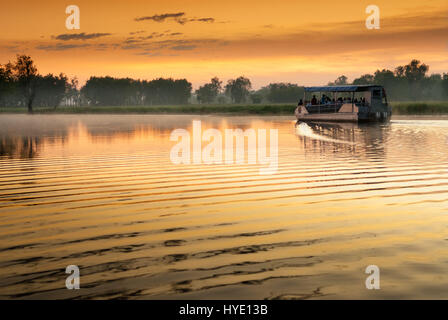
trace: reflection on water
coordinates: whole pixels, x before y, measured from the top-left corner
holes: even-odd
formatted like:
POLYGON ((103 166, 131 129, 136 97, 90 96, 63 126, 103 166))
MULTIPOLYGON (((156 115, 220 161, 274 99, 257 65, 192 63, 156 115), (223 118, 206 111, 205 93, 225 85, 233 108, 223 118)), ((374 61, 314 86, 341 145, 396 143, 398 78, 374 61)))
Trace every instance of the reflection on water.
POLYGON ((20 137, 12 138, 4 135, 0 141, 0 157, 5 156, 11 158, 34 158, 37 152, 38 152, 38 148, 40 143, 40 137, 20 137))
POLYGON ((276 299, 349 298, 448 298, 447 222, 448 183, 448 120, 399 119, 382 125, 328 124, 295 124, 290 117, 260 117, 63 115, 0 115, 0 298, 206 298, 276 299), (192 120, 201 120, 203 128, 255 128, 276 128, 279 132, 279 168, 277 174, 260 176, 257 165, 172 165, 169 160, 171 130, 178 128, 191 130, 192 120), (79 265, 81 272, 81 290, 65 290, 65 267, 71 264, 79 265), (366 290, 364 269, 371 263, 381 268, 381 290, 366 290))

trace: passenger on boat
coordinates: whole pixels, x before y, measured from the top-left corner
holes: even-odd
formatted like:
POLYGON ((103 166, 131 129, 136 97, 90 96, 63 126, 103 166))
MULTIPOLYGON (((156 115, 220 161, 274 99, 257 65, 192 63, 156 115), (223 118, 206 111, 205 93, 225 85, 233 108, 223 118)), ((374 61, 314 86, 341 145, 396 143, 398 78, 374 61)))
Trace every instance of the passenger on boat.
POLYGON ((326 103, 326 96, 324 93, 321 98, 320 104, 322 105, 326 103))
POLYGON ((302 106, 303 105, 303 101, 301 98, 298 103, 298 106, 302 106))
POLYGON ((317 104, 317 100, 315 95, 313 95, 313 97, 311 101, 312 106, 313 105, 316 105, 317 104))

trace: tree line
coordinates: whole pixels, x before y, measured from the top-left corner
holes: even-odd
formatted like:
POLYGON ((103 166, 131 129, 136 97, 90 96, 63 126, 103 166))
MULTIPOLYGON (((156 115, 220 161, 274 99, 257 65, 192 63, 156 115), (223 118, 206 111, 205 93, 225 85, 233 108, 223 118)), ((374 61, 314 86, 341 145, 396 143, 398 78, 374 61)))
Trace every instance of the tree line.
MULTIPOLYGON (((17 55, 15 62, 0 65, 0 106, 15 107, 26 107, 30 113, 34 107, 51 107, 55 108, 60 105, 85 106, 115 106, 138 105, 142 106, 199 103, 237 103, 288 103, 295 102, 303 96, 305 87, 290 83, 272 83, 258 90, 253 90, 251 80, 243 76, 228 80, 225 85, 216 76, 193 92, 191 83, 184 79, 160 78, 149 81, 128 78, 100 77, 91 76, 79 90, 77 78, 70 79, 63 73, 56 75, 50 74, 40 75, 31 57, 24 55, 17 55)), ((409 64, 396 67, 393 71, 386 69, 378 70, 372 74, 365 74, 355 79, 350 83, 347 77, 342 75, 328 85, 367 84, 377 84, 385 87, 390 100, 408 101, 413 100, 443 100, 448 99, 448 73, 428 75, 429 66, 417 60, 412 60, 409 64)))
MULTIPOLYGON (((426 100, 439 101, 448 99, 448 73, 428 75, 429 66, 423 63, 418 60, 414 59, 408 65, 398 66, 393 70, 385 69, 378 69, 372 74, 365 74, 353 80, 352 84, 356 85, 375 84, 381 85, 385 87, 389 100, 402 101, 417 101, 426 100)), ((349 84, 346 76, 342 75, 333 82, 330 82, 329 85, 342 85, 349 84)))
POLYGON ((18 55, 15 63, 8 63, 4 65, 0 65, 0 106, 26 106, 31 113, 33 106, 56 107, 66 95, 76 88, 76 84, 75 80, 71 81, 62 73, 58 75, 49 74, 45 75, 38 74, 36 66, 29 56, 22 55, 18 55))

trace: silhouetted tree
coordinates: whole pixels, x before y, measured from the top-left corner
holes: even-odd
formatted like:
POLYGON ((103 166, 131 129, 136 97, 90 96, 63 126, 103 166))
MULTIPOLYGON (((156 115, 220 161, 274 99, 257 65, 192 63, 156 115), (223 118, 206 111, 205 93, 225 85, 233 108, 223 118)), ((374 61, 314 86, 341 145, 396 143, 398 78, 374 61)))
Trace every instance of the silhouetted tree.
POLYGON ((182 79, 174 80, 170 78, 168 79, 160 78, 148 82, 144 81, 143 86, 144 98, 145 104, 154 105, 161 105, 174 104, 178 105, 183 104, 187 104, 188 100, 191 96, 192 86, 186 79, 182 79))
POLYGON ((141 100, 141 85, 138 81, 128 78, 114 78, 107 76, 105 77, 90 77, 86 84, 82 87, 81 92, 86 98, 89 104, 103 106, 117 106, 138 104, 141 100))
POLYGON ((216 77, 215 77, 211 79, 210 83, 205 84, 195 91, 197 98, 200 103, 210 103, 214 102, 219 93, 221 92, 222 88, 222 81, 221 81, 216 77))
POLYGON ((81 97, 80 90, 76 89, 78 88, 78 79, 75 77, 76 78, 72 78, 68 84, 68 86, 66 92, 64 101, 65 105, 79 106, 81 103, 81 97))
POLYGON ((404 74, 406 78, 410 81, 417 81, 421 80, 425 77, 427 72, 428 72, 429 68, 426 64, 422 63, 418 60, 414 59, 409 64, 404 66, 404 74))
POLYGON ((365 74, 360 77, 354 80, 353 83, 355 85, 364 85, 373 84, 374 82, 374 76, 370 74, 365 74))
POLYGON ((251 87, 251 83, 249 79, 242 76, 238 77, 240 78, 234 79, 230 79, 225 87, 225 91, 227 95, 231 97, 233 103, 239 103, 244 102, 249 95, 251 87))
POLYGON ((442 88, 445 100, 446 99, 448 99, 448 73, 444 73, 443 76, 442 84, 442 88))
POLYGON ((35 82, 36 80, 36 86, 35 84, 36 91, 34 104, 38 106, 48 107, 52 107, 56 108, 58 106, 65 95, 69 88, 69 84, 67 76, 61 73, 58 77, 51 74, 44 76, 37 76, 35 82))
POLYGON ((281 103, 291 102, 295 102, 301 97, 303 97, 304 92, 304 88, 300 87, 296 84, 286 83, 271 83, 266 87, 268 91, 266 97, 270 102, 281 103))
POLYGON ((19 87, 22 91, 29 114, 33 111, 32 107, 36 92, 36 86, 37 68, 32 60, 30 56, 22 55, 18 55, 15 64, 13 65, 13 69, 15 72, 19 87))
MULTIPOLYGON (((4 65, 0 65, 0 105, 5 105, 12 104, 11 100, 15 100, 13 96, 15 95, 16 89, 17 84, 14 77, 13 72, 13 67, 11 63, 4 65)), ((13 103, 15 106, 15 102, 13 103)))
POLYGON ((339 76, 334 82, 329 82, 328 85, 346 85, 349 83, 347 82, 348 78, 344 75, 339 76))
POLYGON ((262 102, 262 95, 256 92, 252 92, 250 95, 251 102, 255 104, 258 104, 262 102))

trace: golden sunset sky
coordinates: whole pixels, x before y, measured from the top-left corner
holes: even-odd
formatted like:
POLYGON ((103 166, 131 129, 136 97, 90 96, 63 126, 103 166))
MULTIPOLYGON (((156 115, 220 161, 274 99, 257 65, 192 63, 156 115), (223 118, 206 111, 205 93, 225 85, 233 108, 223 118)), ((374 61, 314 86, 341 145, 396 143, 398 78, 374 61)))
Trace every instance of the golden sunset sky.
POLYGON ((273 82, 291 82, 303 85, 324 84, 343 74, 352 79, 366 73, 372 73, 379 68, 393 68, 416 58, 430 65, 430 73, 448 72, 448 0, 346 0, 336 1, 268 0, 226 1, 206 0, 130 0, 126 1, 106 0, 4 1, 0 12, 0 63, 6 63, 20 53, 31 55, 42 74, 65 72, 70 77, 77 76, 82 85, 91 75, 101 76, 130 77, 150 80, 159 77, 187 78, 195 88, 215 76, 225 80, 243 75, 249 77, 255 89, 273 82), (67 30, 65 24, 66 17, 65 8, 69 5, 77 5, 80 9, 80 30, 67 30), (365 27, 366 7, 373 4, 380 8, 380 30, 369 30, 365 27), (153 18, 167 14, 166 18, 153 18))

